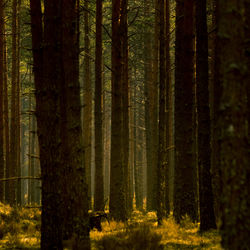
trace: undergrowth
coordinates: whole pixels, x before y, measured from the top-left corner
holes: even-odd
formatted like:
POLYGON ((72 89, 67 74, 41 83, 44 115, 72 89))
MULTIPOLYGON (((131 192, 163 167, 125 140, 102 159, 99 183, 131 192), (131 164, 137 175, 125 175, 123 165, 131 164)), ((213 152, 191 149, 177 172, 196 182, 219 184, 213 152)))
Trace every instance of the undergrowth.
POLYGON ((3 205, 5 204, 0 203, 0 248, 7 249, 39 249, 40 235, 40 226, 41 224, 40 220, 41 214, 39 210, 32 208, 33 209, 27 208, 13 208, 8 205, 3 205))
MULTIPOLYGON (((187 216, 180 224, 176 224, 172 216, 164 220, 162 226, 158 227, 156 215, 154 212, 147 212, 134 211, 130 219, 125 223, 106 220, 102 221, 102 231, 100 232, 95 229, 90 231, 91 245, 91 250, 146 250, 177 249, 181 250, 190 249, 212 249, 221 250, 219 233, 215 230, 200 235, 198 231, 198 224, 193 224, 187 216)), ((39 249, 40 239, 40 218, 41 214, 39 209, 29 208, 12 208, 7 205, 0 204, 0 248, 5 249, 39 249)))

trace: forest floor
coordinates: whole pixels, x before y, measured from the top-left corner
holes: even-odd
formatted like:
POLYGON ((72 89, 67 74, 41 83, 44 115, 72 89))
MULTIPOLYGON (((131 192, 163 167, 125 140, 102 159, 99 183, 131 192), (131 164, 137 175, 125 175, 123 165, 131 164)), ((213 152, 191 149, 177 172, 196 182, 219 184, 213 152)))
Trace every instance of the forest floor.
MULTIPOLYGON (((90 232, 92 250, 137 250, 184 249, 222 249, 220 246, 220 237, 217 230, 213 230, 201 235, 198 231, 198 225, 191 222, 188 218, 184 219, 180 225, 176 224, 171 216, 166 220, 163 221, 163 225, 159 227, 157 225, 156 214, 152 212, 146 213, 134 211, 130 220, 126 223, 120 223, 112 221, 102 221, 102 231, 100 232, 95 229, 90 232)), ((14 209, 6 205, 0 204, 0 249, 39 249, 40 239, 40 211, 36 208, 22 208, 14 209)))

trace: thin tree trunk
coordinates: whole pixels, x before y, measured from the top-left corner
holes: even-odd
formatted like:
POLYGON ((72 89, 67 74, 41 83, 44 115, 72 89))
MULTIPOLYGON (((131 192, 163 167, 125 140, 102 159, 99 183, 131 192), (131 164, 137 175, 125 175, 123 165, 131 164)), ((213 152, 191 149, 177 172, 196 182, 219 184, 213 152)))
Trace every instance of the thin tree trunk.
POLYGON ((123 36, 122 43, 122 87, 123 85, 122 94, 122 102, 123 124, 122 132, 123 154, 123 158, 124 178, 126 206, 127 211, 130 212, 128 207, 131 207, 129 196, 130 190, 129 192, 130 187, 129 182, 129 174, 130 170, 129 161, 129 90, 128 67, 128 24, 127 15, 128 1, 126 0, 122 0, 122 10, 121 17, 122 15, 121 23, 121 27, 123 36))
MULTIPOLYGON (((20 121, 21 123, 20 112, 20 89, 21 91, 20 84, 20 51, 21 21, 20 12, 21 4, 21 0, 18 0, 17 5, 17 75, 16 88, 17 86, 16 93, 16 144, 17 164, 16 162, 17 170, 17 176, 21 176, 22 175, 21 170, 21 133, 20 135, 21 130, 20 121)), ((17 204, 21 206, 21 198, 22 194, 21 185, 21 180, 17 180, 17 204)))
POLYGON ((105 88, 104 86, 103 97, 103 115, 104 119, 103 126, 103 135, 104 153, 103 157, 104 157, 103 161, 104 171, 104 200, 105 204, 103 205, 106 205, 106 201, 108 200, 109 192, 109 156, 109 131, 108 133, 109 127, 109 117, 107 98, 107 91, 106 93, 105 88))
POLYGON ((151 84, 149 92, 151 95, 150 99, 151 101, 151 110, 150 110, 152 122, 151 124, 152 128, 152 184, 152 191, 153 195, 152 200, 152 210, 156 210, 157 208, 157 175, 158 153, 158 112, 158 105, 159 101, 158 92, 159 80, 158 82, 159 70, 159 13, 158 0, 154 1, 155 6, 154 29, 153 55, 153 63, 152 67, 153 77, 153 84, 151 84))
MULTIPOLYGON (((152 210, 153 206, 153 197, 154 195, 153 190, 153 186, 152 175, 154 166, 152 160, 152 153, 153 147, 152 143, 153 139, 152 126, 152 102, 150 98, 153 95, 150 93, 152 82, 152 45, 152 41, 150 32, 149 27, 145 25, 144 32, 144 84, 145 106, 145 117, 146 139, 146 147, 147 169, 147 202, 146 206, 148 211, 152 210)), ((144 3, 144 16, 147 21, 150 16, 150 10, 149 1, 145 0, 144 3)))
MULTIPOLYGON (((28 119, 28 176, 31 176, 31 172, 32 160, 31 156, 32 152, 31 142, 32 138, 31 128, 32 124, 31 126, 32 121, 31 116, 32 116, 31 111, 31 91, 29 94, 28 100, 29 104, 28 109, 29 107, 28 114, 29 118, 28 119)), ((28 204, 31 204, 31 179, 29 179, 28 182, 28 204)), ((31 70, 30 72, 30 81, 31 79, 31 70)), ((31 84, 31 81, 30 82, 31 84)))
MULTIPOLYGON (((142 164, 143 159, 142 156, 142 147, 143 147, 142 143, 143 137, 142 131, 141 129, 143 125, 141 119, 141 102, 140 104, 138 100, 140 100, 140 95, 136 94, 139 92, 140 94, 140 88, 137 84, 134 87, 134 154, 134 171, 135 191, 135 195, 136 207, 139 211, 143 209, 143 187, 142 185, 143 181, 142 177, 143 177, 142 169, 143 171, 142 164)), ((136 78, 136 68, 135 70, 135 80, 136 78)))
MULTIPOLYGON (((4 24, 3 35, 3 48, 4 54, 3 77, 4 77, 3 81, 4 85, 3 88, 4 108, 3 106, 4 114, 4 130, 5 150, 5 177, 8 178, 10 177, 10 163, 9 154, 10 152, 9 147, 10 149, 9 140, 9 112, 8 93, 8 77, 7 64, 8 66, 7 59, 7 46, 5 30, 5 26, 4 24)), ((6 182, 5 185, 5 201, 9 202, 10 192, 9 193, 10 187, 10 182, 6 182)))
POLYGON ((171 150, 170 149, 171 145, 172 145, 170 141, 171 131, 171 110, 172 106, 171 101, 171 72, 170 51, 170 1, 166 0, 165 7, 165 20, 166 24, 165 28, 166 36, 165 44, 166 62, 166 160, 167 164, 165 176, 166 182, 165 199, 165 203, 166 215, 167 217, 170 213, 170 158, 171 160, 170 154, 171 150))
MULTIPOLYGON (((136 206, 137 209, 140 209, 139 195, 138 186, 138 176, 137 171, 138 173, 137 166, 137 140, 138 142, 137 133, 137 119, 136 114, 137 110, 136 99, 136 82, 135 85, 133 89, 133 109, 134 111, 133 116, 134 120, 133 127, 133 140, 134 152, 133 150, 134 155, 133 160, 134 158, 133 166, 133 170, 134 176, 133 180, 134 184, 134 195, 132 196, 135 196, 136 206)), ((135 77, 136 79, 136 75, 135 73, 135 77)), ((135 70, 136 72, 136 69, 135 70)))
POLYGON ((130 84, 129 93, 129 98, 130 102, 129 115, 130 119, 129 120, 129 160, 129 186, 130 184, 129 191, 129 197, 128 208, 131 212, 133 210, 133 206, 134 190, 134 184, 133 186, 134 180, 133 176, 134 164, 134 139, 135 141, 134 134, 134 114, 133 95, 133 89, 131 85, 130 84))
MULTIPOLYGON (((250 79, 250 17, 249 19, 250 11, 250 2, 249 0, 245 0, 244 2, 245 12, 245 26, 244 24, 245 30, 245 52, 247 63, 247 79, 250 79)), ((248 82, 247 87, 247 96, 248 114, 248 124, 250 124, 250 85, 248 82)), ((250 141, 250 129, 248 126, 248 138, 250 141)))
POLYGON ((94 211, 104 211, 104 193, 103 170, 103 130, 102 126, 103 114, 103 83, 102 60, 102 0, 96 0, 96 41, 95 64, 95 190, 94 211))
POLYGON ((211 0, 213 5, 212 28, 216 30, 211 34, 211 43, 212 47, 211 58, 212 61, 211 66, 211 75, 210 92, 211 128, 211 145, 212 149, 211 154, 211 167, 212 183, 214 195, 214 208, 217 224, 220 220, 221 215, 220 202, 221 189, 219 164, 220 160, 219 145, 219 133, 218 135, 219 130, 217 126, 217 122, 219 117, 219 98, 221 91, 221 86, 217 69, 220 65, 218 56, 220 51, 219 52, 217 41, 217 34, 216 36, 217 30, 217 0, 211 0))
MULTIPOLYGON (((17 95, 17 0, 13 0, 12 5, 12 71, 11 76, 12 74, 11 95, 11 115, 10 138, 10 176, 12 177, 16 177, 17 173, 17 147, 16 143, 17 131, 16 117, 17 113, 16 107, 17 95)), ((10 191, 9 202, 12 206, 16 204, 16 181, 11 181, 10 184, 10 191)))
POLYGON ((165 24, 164 11, 165 9, 164 0, 159 0, 158 4, 160 21, 159 26, 160 33, 159 38, 160 42, 159 51, 160 58, 159 65, 159 74, 160 72, 159 79, 159 140, 158 157, 157 182, 158 186, 157 191, 157 213, 158 223, 160 226, 165 215, 165 208, 166 200, 165 202, 166 186, 166 178, 167 160, 166 143, 167 137, 166 128, 166 115, 167 117, 166 110, 166 68, 165 45, 165 24))
MULTIPOLYGON (((35 128, 36 130, 35 122, 35 118, 33 114, 30 115, 32 115, 31 120, 31 130, 29 131, 31 138, 30 146, 31 148, 30 154, 31 153, 30 157, 31 165, 30 174, 29 176, 35 177, 35 145, 35 139, 36 133, 35 128)), ((35 182, 38 180, 31 179, 30 182, 30 203, 33 204, 35 203, 35 182)))
MULTIPOLYGON (((3 107, 3 98, 4 92, 3 94, 4 86, 4 13, 4 7, 3 2, 4 1, 0 0, 0 179, 4 178, 4 167, 5 163, 4 158, 4 132, 3 107)), ((2 181, 0 184, 0 201, 3 202, 4 200, 4 184, 2 181)))
POLYGON ((90 73, 90 42, 89 35, 90 37, 89 28, 89 23, 88 0, 84 0, 84 6, 86 10, 85 12, 84 10, 84 44, 85 48, 84 65, 84 81, 83 85, 84 87, 83 100, 84 104, 83 113, 83 133, 85 153, 85 161, 86 177, 88 188, 88 193, 90 209, 91 209, 91 161, 92 147, 91 143, 92 127, 92 90, 90 73))

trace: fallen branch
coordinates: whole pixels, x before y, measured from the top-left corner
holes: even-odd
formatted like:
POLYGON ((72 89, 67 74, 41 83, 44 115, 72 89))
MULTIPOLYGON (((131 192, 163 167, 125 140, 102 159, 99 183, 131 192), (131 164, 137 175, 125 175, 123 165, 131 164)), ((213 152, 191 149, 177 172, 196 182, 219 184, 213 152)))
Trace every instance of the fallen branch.
POLYGON ((0 179, 0 181, 9 181, 14 180, 29 179, 34 179, 41 180, 41 177, 37 177, 27 176, 25 177, 12 177, 0 179))

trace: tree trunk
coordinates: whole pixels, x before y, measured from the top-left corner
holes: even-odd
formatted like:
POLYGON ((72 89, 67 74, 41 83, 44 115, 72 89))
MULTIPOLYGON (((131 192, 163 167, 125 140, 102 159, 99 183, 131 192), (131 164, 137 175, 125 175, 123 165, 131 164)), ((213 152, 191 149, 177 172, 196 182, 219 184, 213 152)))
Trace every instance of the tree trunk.
MULTIPOLYGON (((146 139, 146 147, 147 169, 147 202, 146 206, 148 211, 151 211, 155 205, 153 202, 154 190, 153 186, 154 181, 152 177, 154 167, 153 164, 153 159, 152 155, 153 149, 152 141, 153 143, 152 120, 152 114, 153 116, 152 107, 152 100, 149 98, 153 95, 150 92, 153 84, 152 79, 152 43, 151 34, 148 26, 145 25, 144 32, 144 84, 145 106, 145 117, 146 139)), ((150 16, 150 10, 149 1, 145 0, 144 3, 144 17, 148 20, 150 16)))
MULTIPOLYGON (((36 148, 35 142, 35 138, 36 134, 35 129, 36 129, 35 122, 35 118, 31 112, 31 129, 29 132, 31 137, 30 148, 31 146, 30 156, 31 166, 30 172, 30 176, 35 177, 35 167, 36 169, 35 160, 35 146, 36 148)), ((35 203, 35 187, 36 189, 35 182, 38 180, 31 179, 30 182, 30 203, 33 204, 35 203)))
POLYGON ((84 156, 82 136, 81 119, 80 87, 79 82, 79 1, 75 0, 62 0, 62 18, 63 22, 62 27, 62 35, 61 39, 62 43, 62 75, 63 79, 62 91, 65 90, 66 104, 66 114, 61 109, 62 121, 66 120, 65 142, 68 156, 62 160, 66 160, 66 168, 64 169, 68 178, 64 180, 64 185, 66 188, 65 196, 64 196, 67 208, 62 211, 62 215, 68 221, 65 221, 64 228, 71 238, 75 238, 74 249, 90 249, 89 229, 88 202, 88 188, 86 184, 86 175, 84 165, 84 156))
POLYGON ((152 67, 153 75, 153 80, 149 90, 151 103, 151 108, 150 112, 152 121, 151 125, 152 127, 152 180, 152 191, 153 195, 152 200, 152 210, 156 210, 157 208, 157 175, 158 153, 158 101, 159 97, 158 96, 158 89, 159 83, 158 79, 159 73, 159 23, 159 17, 158 0, 154 1, 155 6, 154 29, 153 55, 153 63, 152 67))
MULTIPOLYGON (((250 71, 249 73, 250 65, 250 21, 249 17, 250 13, 250 2, 249 0, 245 0, 244 2, 245 12, 245 26, 244 24, 245 30, 245 52, 247 63, 247 79, 249 79, 250 77, 250 71)), ((250 124, 250 85, 248 82, 247 87, 247 96, 248 114, 248 124, 250 124)), ((250 127, 248 130, 248 137, 250 141, 250 127)))
POLYGON ((39 137, 41 170, 42 179, 43 183, 42 188, 42 217, 41 240, 41 249, 63 249, 62 242, 63 237, 72 241, 73 249, 90 249, 89 232, 88 201, 87 188, 85 176, 83 146, 80 113, 81 113, 80 96, 80 88, 78 80, 79 74, 79 63, 78 59, 79 49, 79 2, 74 0, 70 1, 63 0, 59 1, 44 1, 45 10, 44 15, 44 39, 42 39, 42 24, 41 5, 40 1, 32 0, 31 3, 32 39, 36 93, 38 137, 39 137))
POLYGON ((61 165, 61 150, 60 127, 60 116, 59 103, 60 97, 59 88, 61 80, 60 60, 58 48, 59 38, 59 29, 58 24, 61 20, 59 15, 61 7, 57 1, 45 1, 44 24, 44 47, 42 46, 43 42, 42 16, 41 9, 41 4, 40 0, 30 0, 31 16, 32 45, 33 55, 33 68, 35 80, 36 94, 36 106, 37 118, 38 134, 40 149, 40 156, 42 183, 42 214, 41 237, 41 249, 57 249, 62 250, 62 220, 59 208, 62 204, 61 196, 59 192, 61 188, 58 184, 58 181, 61 177, 60 171, 61 165))
POLYGON ((170 213, 170 159, 171 159, 170 155, 171 141, 170 143, 171 129, 171 119, 172 121, 171 112, 170 113, 172 106, 171 101, 171 72, 170 51, 170 4, 169 0, 166 0, 165 7, 165 33, 166 41, 165 39, 166 67, 166 126, 166 159, 167 165, 165 171, 166 188, 165 193, 165 205, 166 215, 168 216, 170 213))
POLYGON ((250 183, 249 150, 247 120, 247 96, 246 96, 249 80, 246 76, 247 63, 246 59, 245 50, 243 42, 245 38, 244 21, 244 0, 236 1, 220 0, 217 7, 218 21, 217 40, 219 55, 219 67, 217 68, 222 91, 219 100, 219 116, 218 123, 220 143, 220 165, 222 193, 221 194, 222 222, 220 230, 222 238, 222 245, 224 249, 248 249, 250 244, 250 216, 249 212, 250 206, 250 202, 249 198, 250 192, 249 181, 250 183))
MULTIPOLYGON (((3 110, 3 98, 4 92, 3 94, 4 86, 4 37, 4 14, 3 16, 4 10, 4 5, 2 0, 0 0, 0 179, 4 178, 4 167, 5 163, 4 158, 4 132, 3 127, 4 129, 3 110)), ((0 202, 4 202, 4 183, 0 181, 0 202)))
POLYGON ((110 212, 115 220, 119 220, 124 221, 127 219, 126 202, 125 185, 125 178, 123 164, 123 152, 122 135, 123 125, 122 92, 122 36, 121 21, 120 23, 122 5, 121 4, 121 0, 113 0, 112 3, 112 106, 111 129, 111 174, 110 181, 111 185, 110 190, 110 205, 109 203, 110 212))
MULTIPOLYGON (((28 117, 29 115, 28 122, 28 176, 31 176, 32 160, 31 156, 32 152, 31 139, 32 141, 32 135, 31 131, 32 123, 31 102, 31 91, 29 94, 28 100, 29 104, 28 109, 28 117)), ((29 179, 28 182, 28 203, 30 206, 31 202, 31 179, 29 179)), ((31 71, 30 73, 30 79, 31 77, 31 71)))
POLYGON ((102 126, 103 114, 103 83, 102 60, 102 0, 96 0, 96 41, 95 64, 95 190, 94 211, 104 211, 104 192, 103 169, 103 130, 102 126))
MULTIPOLYGON (((21 90, 20 85, 20 50, 21 22, 20 12, 21 4, 21 0, 18 0, 17 5, 17 70, 16 91, 16 140, 16 148, 17 160, 16 164, 17 170, 17 176, 21 177, 22 173, 21 172, 21 128, 20 124, 21 120, 20 113, 20 94, 21 90)), ((21 189, 21 180, 20 178, 17 182, 17 204, 21 206, 21 198, 22 194, 21 189)))
POLYGON ((107 202, 109 198, 110 178, 110 106, 111 100, 108 91, 107 91, 104 86, 104 94, 103 98, 104 106, 103 110, 104 120, 104 166, 104 193, 105 207, 108 203, 107 202))
MULTIPOLYGON (((4 118, 4 133, 5 153, 5 177, 8 178, 10 177, 10 160, 9 155, 10 151, 9 138, 9 112, 8 93, 8 77, 7 64, 8 66, 7 59, 7 46, 5 30, 5 26, 4 24, 3 35, 3 51, 4 55, 3 62, 3 78, 4 76, 3 83, 4 83, 3 88, 3 96, 4 102, 3 106, 4 118)), ((9 202, 10 192, 9 193, 10 187, 10 182, 6 182, 5 185, 5 201, 9 202)))
POLYGON ((130 82, 129 93, 129 99, 130 103, 129 112, 129 153, 129 196, 128 208, 130 212, 131 211, 133 210, 134 188, 134 177, 133 173, 134 169, 134 150, 135 146, 134 139, 135 141, 134 134, 134 115, 133 96, 133 91, 132 82, 130 82))
POLYGON ((166 75, 165 38, 165 15, 164 11, 165 9, 164 0, 159 0, 158 4, 160 21, 159 26, 160 33, 159 36, 160 43, 159 50, 160 61, 159 62, 159 74, 160 72, 159 81, 159 138, 158 157, 157 182, 158 186, 157 191, 157 213, 158 223, 160 226, 165 215, 165 207, 166 203, 165 199, 166 189, 166 170, 168 166, 167 159, 166 143, 167 137, 166 128, 166 115, 167 117, 166 110, 166 75))
POLYGON ((123 154, 123 160, 125 193, 126 204, 126 208, 128 212, 132 212, 128 208, 131 207, 129 195, 130 191, 130 184, 129 186, 130 178, 129 151, 129 90, 128 67, 128 19, 127 15, 128 9, 128 0, 122 0, 122 8, 121 17, 122 15, 121 23, 122 35, 123 33, 122 40, 122 87, 123 85, 122 94, 122 102, 123 124, 122 132, 123 154))
POLYGON ((210 229, 216 228, 213 201, 213 196, 211 179, 210 170, 211 156, 210 139, 210 116, 209 103, 208 80, 208 42, 207 29, 206 6, 206 0, 196 0, 196 66, 196 70, 197 98, 198 122, 198 155, 199 177, 199 191, 200 225, 200 231, 206 231, 210 229))
POLYGON ((194 5, 193 1, 178 0, 176 4, 176 39, 175 62, 176 66, 175 77, 175 170, 174 181, 175 185, 174 194, 174 217, 178 223, 185 215, 189 215, 193 222, 197 219, 196 210, 196 205, 195 192, 196 184, 194 180, 195 169, 193 146, 193 121, 192 117, 193 105, 193 58, 194 54, 193 47, 193 9, 194 5))
POLYGON ((84 104, 83 111, 83 133, 85 153, 85 161, 86 177, 88 188, 88 193, 90 209, 91 209, 91 162, 92 148, 91 144, 92 134, 92 93, 90 65, 90 54, 89 23, 88 0, 84 0, 84 6, 86 10, 85 12, 84 10, 84 42, 85 50, 84 48, 85 53, 84 60, 84 81, 83 85, 84 87, 83 100, 84 104))
MULTIPOLYGON (((12 5, 12 57, 11 90, 11 113, 10 136, 10 176, 12 177, 16 177, 17 173, 17 148, 16 141, 17 133, 16 118, 17 112, 16 108, 17 84, 17 12, 17 0, 13 0, 12 5)), ((13 206, 14 205, 16 204, 16 181, 10 181, 10 189, 9 204, 13 206)))
POLYGON ((219 131, 217 122, 219 117, 219 98, 221 91, 221 86, 217 69, 219 66, 219 58, 218 56, 220 52, 218 48, 217 39, 217 34, 216 36, 217 30, 217 5, 218 1, 212 0, 213 10, 212 22, 213 24, 212 28, 216 30, 211 34, 211 42, 212 48, 211 57, 212 61, 211 66, 211 71, 210 96, 211 132, 211 145, 212 149, 211 154, 211 166, 212 184, 214 196, 214 208, 217 224, 220 220, 221 214, 220 202, 221 190, 219 162, 220 162, 219 143, 220 137, 218 133, 219 131))

